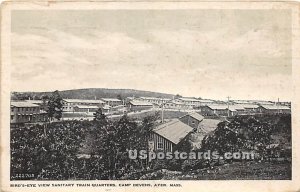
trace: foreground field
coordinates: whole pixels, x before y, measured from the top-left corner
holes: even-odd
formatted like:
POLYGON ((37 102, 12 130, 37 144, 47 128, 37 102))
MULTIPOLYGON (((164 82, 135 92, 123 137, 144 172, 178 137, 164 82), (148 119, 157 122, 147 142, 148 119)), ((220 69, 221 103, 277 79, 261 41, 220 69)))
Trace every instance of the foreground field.
POLYGON ((276 163, 268 162, 235 162, 233 163, 215 167, 212 169, 201 169, 188 172, 175 171, 161 170, 154 172, 146 174, 140 177, 140 179, 152 179, 175 180, 291 180, 291 164, 287 162, 276 163))
MULTIPOLYGON (((215 151, 222 156, 227 152, 253 152, 257 155, 255 159, 250 161, 235 159, 228 160, 214 159, 207 160, 203 159, 166 159, 156 160, 150 163, 145 160, 132 160, 129 156, 128 149, 146 149, 148 145, 148 135, 157 124, 157 116, 147 116, 141 121, 125 116, 118 120, 113 121, 98 112, 94 121, 68 121, 52 122, 45 124, 31 124, 11 130, 11 170, 10 174, 12 180, 32 179, 39 180, 117 180, 121 179, 130 180, 152 180, 156 179, 175 180, 281 180, 291 180, 291 122, 291 115, 283 115, 237 116, 227 121, 223 121, 217 124, 217 128, 204 137, 201 143, 197 137, 196 142, 201 144, 201 148, 192 149, 189 140, 185 140, 175 149, 181 152, 197 152, 215 151), (34 177, 26 178, 18 178, 19 173, 30 173, 34 177)), ((183 115, 176 113, 169 113, 170 116, 183 115)))

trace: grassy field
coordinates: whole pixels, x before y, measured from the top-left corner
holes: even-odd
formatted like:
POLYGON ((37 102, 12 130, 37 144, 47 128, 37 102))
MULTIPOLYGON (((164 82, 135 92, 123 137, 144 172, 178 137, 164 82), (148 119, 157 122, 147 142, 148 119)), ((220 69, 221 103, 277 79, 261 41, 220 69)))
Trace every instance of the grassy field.
POLYGON ((235 162, 231 164, 227 164, 220 166, 214 167, 214 169, 201 169, 189 172, 184 173, 179 171, 175 171, 161 170, 151 173, 146 174, 140 179, 149 179, 149 178, 153 179, 174 180, 291 180, 291 163, 285 162, 286 163, 256 162, 235 162))

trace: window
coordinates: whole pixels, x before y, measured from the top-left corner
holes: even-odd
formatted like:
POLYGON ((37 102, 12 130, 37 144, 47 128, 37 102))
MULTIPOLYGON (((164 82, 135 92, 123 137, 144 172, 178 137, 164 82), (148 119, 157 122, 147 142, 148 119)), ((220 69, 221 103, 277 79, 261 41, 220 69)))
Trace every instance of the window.
POLYGON ((11 120, 13 120, 14 116, 15 115, 11 115, 11 120))
POLYGON ((158 142, 158 144, 157 148, 159 149, 163 149, 163 142, 158 142))

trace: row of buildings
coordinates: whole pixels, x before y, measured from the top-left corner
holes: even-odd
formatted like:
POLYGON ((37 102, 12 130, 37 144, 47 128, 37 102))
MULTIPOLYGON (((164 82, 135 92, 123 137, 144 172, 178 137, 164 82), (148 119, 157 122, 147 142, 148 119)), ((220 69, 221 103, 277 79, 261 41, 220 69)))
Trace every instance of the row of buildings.
MULTIPOLYGON (((252 114, 263 113, 291 113, 290 103, 286 102, 276 103, 268 101, 254 101, 238 100, 226 102, 206 99, 186 98, 179 98, 173 99, 167 98, 145 97, 127 97, 126 99, 122 100, 115 98, 104 98, 92 100, 80 99, 63 99, 62 102, 63 106, 62 108, 64 113, 93 113, 100 107, 105 114, 120 114, 126 112, 149 110, 159 108, 178 110, 195 110, 200 111, 202 115, 209 116, 215 115, 220 116, 228 116, 252 114)), ((23 101, 11 101, 11 123, 36 122, 44 121, 46 116, 47 104, 42 100, 27 100, 23 101)))
POLYGON ((141 97, 133 98, 135 97, 131 97, 127 99, 130 101, 134 100, 151 103, 152 104, 158 106, 164 105, 165 108, 181 109, 186 108, 184 109, 192 108, 197 106, 201 106, 214 103, 219 103, 221 102, 217 101, 206 99, 186 98, 183 97, 179 98, 172 98, 174 99, 166 98, 147 97, 141 97))
MULTIPOLYGON (((186 109, 194 109, 195 107, 202 106, 209 104, 216 103, 215 101, 206 99, 206 100, 202 99, 202 100, 191 98, 185 98, 171 99, 167 98, 145 97, 127 97, 126 99, 122 100, 114 98, 103 98, 99 100, 94 100, 72 99, 63 99, 63 112, 94 112, 98 107, 102 108, 103 112, 106 113, 117 111, 122 107, 126 108, 121 110, 132 111, 138 111, 145 110, 153 108, 163 107, 169 109, 181 110, 186 109)), ((219 103, 221 102, 216 102, 219 103)))
POLYGON ((98 100, 75 99, 63 99, 62 101, 63 107, 63 111, 66 112, 92 112, 98 109, 99 107, 107 110, 112 107, 119 106, 124 104, 122 100, 114 98, 102 98, 98 100))
POLYGON ((262 114, 289 114, 292 112, 291 111, 290 107, 282 105, 275 104, 271 105, 267 105, 247 104, 236 104, 224 105, 220 104, 222 105, 208 105, 199 107, 200 110, 202 115, 209 116, 230 116, 241 115, 262 114))
POLYGON ((155 105, 149 102, 138 100, 132 100, 124 101, 114 98, 104 98, 100 100, 94 100, 72 99, 63 99, 63 111, 66 112, 82 112, 91 113, 95 112, 98 108, 101 108, 103 113, 107 114, 110 113, 110 114, 119 112, 138 111, 150 109, 154 107, 155 105))
POLYGON ((248 114, 266 114, 291 113, 291 108, 287 105, 282 105, 271 103, 258 104, 248 103, 240 104, 232 103, 226 105, 222 104, 214 104, 199 106, 200 112, 192 112, 177 119, 174 119, 168 122, 159 125, 153 129, 150 135, 149 142, 149 146, 150 150, 155 151, 162 151, 169 152, 176 150, 180 145, 190 134, 196 131, 198 132, 198 142, 203 139, 207 134, 216 129, 221 120, 217 119, 211 119, 204 116, 215 116, 213 115, 222 116, 247 115, 248 114))

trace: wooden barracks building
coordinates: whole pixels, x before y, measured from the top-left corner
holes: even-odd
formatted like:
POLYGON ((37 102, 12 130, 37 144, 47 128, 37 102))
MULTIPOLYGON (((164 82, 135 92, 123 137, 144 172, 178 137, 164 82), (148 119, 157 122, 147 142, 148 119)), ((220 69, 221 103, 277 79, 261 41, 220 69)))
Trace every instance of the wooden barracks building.
POLYGON ((41 110, 39 105, 24 101, 12 101, 11 104, 10 121, 12 124, 25 123, 32 123, 43 122, 47 120, 47 115, 45 111, 41 110))
POLYGON ((150 151, 157 151, 172 152, 174 149, 176 145, 177 145, 187 137, 193 130, 192 126, 187 125, 179 120, 180 119, 176 119, 175 120, 171 120, 171 121, 160 125, 153 129, 153 130, 150 134, 149 143, 149 147, 150 151))
POLYGON ((200 127, 200 123, 204 118, 203 116, 195 112, 193 112, 178 118, 180 119, 175 119, 165 123, 159 125, 155 128, 153 130, 151 134, 150 135, 149 143, 150 147, 153 151, 162 151, 169 152, 173 151, 176 146, 177 145, 181 143, 190 133, 194 132, 200 127))

